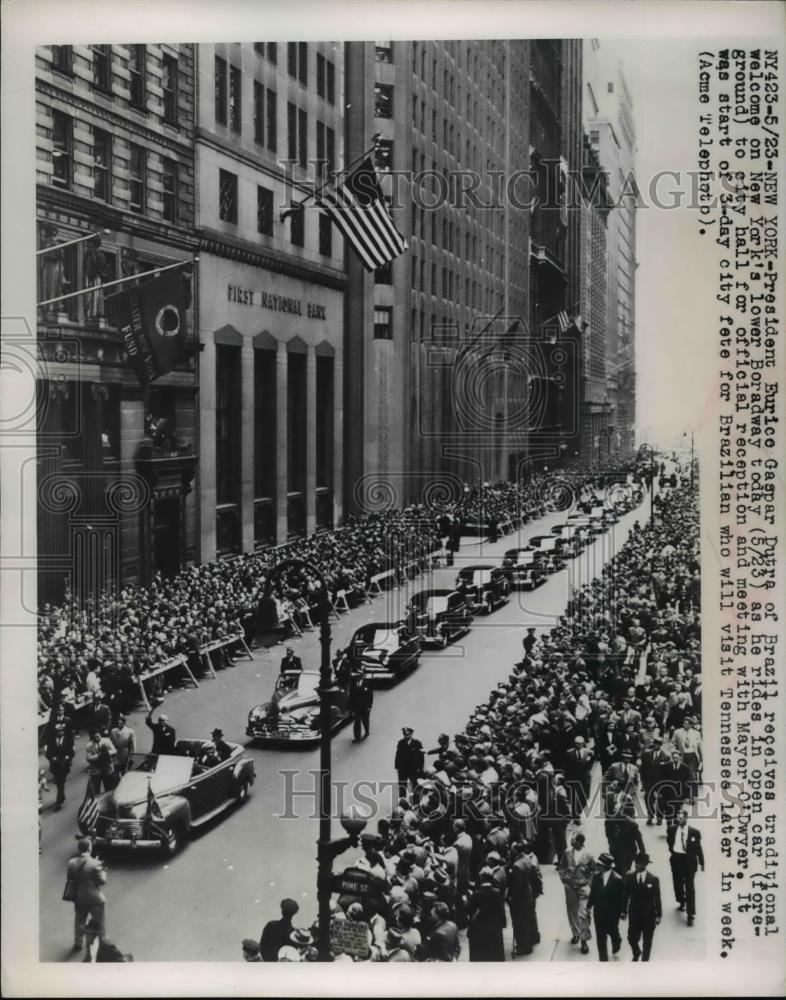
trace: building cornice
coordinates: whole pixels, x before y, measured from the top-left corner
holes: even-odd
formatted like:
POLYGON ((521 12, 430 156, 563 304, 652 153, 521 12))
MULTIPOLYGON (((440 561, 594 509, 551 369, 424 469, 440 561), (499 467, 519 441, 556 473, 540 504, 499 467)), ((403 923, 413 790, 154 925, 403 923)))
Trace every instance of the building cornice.
POLYGON ((36 91, 88 114, 112 124, 115 134, 130 133, 142 139, 151 147, 164 147, 179 154, 183 157, 189 159, 193 157, 193 143, 177 134, 173 135, 167 131, 167 126, 160 120, 158 128, 152 128, 129 115, 127 109, 107 108, 78 94, 38 78, 36 78, 36 91))
POLYGON ((347 283, 347 276, 341 272, 330 270, 314 263, 287 256, 257 245, 208 229, 197 230, 200 252, 206 252, 220 257, 338 290, 345 290, 347 283))

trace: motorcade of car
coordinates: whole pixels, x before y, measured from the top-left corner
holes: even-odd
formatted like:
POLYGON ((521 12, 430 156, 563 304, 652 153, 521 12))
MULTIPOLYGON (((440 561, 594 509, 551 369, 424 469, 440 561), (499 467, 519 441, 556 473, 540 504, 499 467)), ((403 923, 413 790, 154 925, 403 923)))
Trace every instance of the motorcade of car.
MULTIPOLYGON (((320 740, 320 702, 319 687, 320 675, 318 671, 304 670, 280 673, 277 679, 273 695, 270 701, 255 706, 249 713, 246 734, 254 743, 271 746, 315 746, 320 740)), ((331 698, 331 731, 336 732, 351 718, 347 684, 336 680, 331 698)))
POLYGON ((364 625, 356 630, 344 651, 348 658, 350 671, 362 666, 369 681, 381 683, 396 680, 417 666, 421 655, 422 643, 420 635, 411 631, 404 620, 392 622, 377 622, 364 625))
POLYGON ((577 525, 563 524, 552 527, 551 531, 563 544, 561 550, 561 554, 567 558, 573 558, 579 555, 589 541, 589 532, 577 525))
POLYGON ((93 833, 94 843, 103 848, 157 849, 171 857, 179 850, 192 830, 205 824, 235 804, 243 804, 256 777, 254 763, 239 743, 226 742, 230 755, 221 760, 211 740, 181 739, 176 743, 173 754, 131 754, 127 769, 113 790, 96 797, 99 813, 93 833))
POLYGON ((488 614, 502 606, 509 600, 510 584, 502 568, 487 564, 477 564, 461 567, 456 579, 456 589, 462 591, 466 597, 473 614, 479 613, 488 614))
POLYGON ((503 558, 502 570, 506 575, 512 589, 521 590, 532 590, 546 582, 547 574, 544 568, 546 558, 544 553, 537 552, 527 547, 518 547, 506 551, 503 558))
POLYGON ((435 646, 443 648, 452 640, 469 631, 473 618, 472 612, 464 594, 457 590, 431 589, 418 592, 410 599, 410 628, 420 636, 424 645, 435 646))

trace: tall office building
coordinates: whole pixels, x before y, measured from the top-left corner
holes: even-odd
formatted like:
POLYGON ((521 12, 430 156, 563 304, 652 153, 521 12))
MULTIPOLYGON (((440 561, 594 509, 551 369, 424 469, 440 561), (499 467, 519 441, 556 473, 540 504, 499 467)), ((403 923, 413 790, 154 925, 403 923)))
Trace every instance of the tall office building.
MULTIPOLYGON (((528 43, 503 41, 348 42, 346 46, 347 158, 358 157, 378 134, 375 157, 394 220, 409 242, 409 251, 372 275, 349 256, 346 336, 347 386, 345 463, 347 500, 351 492, 359 502, 375 482, 385 482, 399 501, 423 499, 423 490, 436 478, 449 489, 462 483, 507 476, 518 452, 527 446, 523 421, 509 418, 526 392, 523 375, 516 382, 502 356, 514 338, 524 338, 528 316, 528 209, 513 206, 504 185, 515 169, 526 169, 529 89, 528 43)), ((518 193, 523 202, 528 194, 523 186, 518 193)))
POLYGON ((195 469, 197 371, 193 311, 188 311, 189 340, 186 359, 147 390, 141 387, 106 298, 120 287, 109 283, 192 258, 194 251, 194 49, 190 44, 47 45, 36 51, 36 189, 38 296, 37 334, 40 362, 38 386, 38 553, 40 602, 61 600, 68 586, 77 599, 123 583, 147 583, 157 571, 169 576, 198 557, 196 497, 192 491, 195 469), (159 424, 167 433, 153 434, 159 424))
POLYGON ((199 44, 196 164, 199 192, 196 232, 200 248, 202 277, 199 300, 200 370, 200 439, 201 557, 203 561, 288 540, 340 522, 343 508, 343 419, 344 299, 343 242, 311 201, 281 222, 280 210, 314 192, 315 160, 332 170, 342 166, 343 50, 341 43, 257 43, 199 44))
POLYGON ((585 79, 584 104, 584 126, 607 179, 609 204, 607 254, 608 261, 606 347, 607 351, 605 413, 597 446, 600 453, 624 455, 632 450, 634 443, 636 377, 635 368, 636 204, 637 191, 635 173, 636 138, 632 98, 620 65, 595 38, 584 41, 585 79))

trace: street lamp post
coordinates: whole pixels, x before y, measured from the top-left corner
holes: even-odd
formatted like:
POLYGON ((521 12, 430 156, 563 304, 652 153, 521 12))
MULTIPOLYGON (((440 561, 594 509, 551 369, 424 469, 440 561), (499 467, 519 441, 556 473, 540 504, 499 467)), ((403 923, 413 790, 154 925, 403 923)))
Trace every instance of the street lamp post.
POLYGON ((277 564, 270 572, 271 581, 284 574, 290 581, 293 576, 302 579, 309 575, 317 579, 321 586, 320 617, 320 643, 321 651, 319 687, 320 727, 319 838, 317 844, 318 877, 317 882, 318 912, 318 933, 317 948, 319 961, 332 962, 330 938, 332 879, 332 866, 335 858, 352 846, 357 846, 359 834, 365 826, 365 820, 342 815, 341 822, 349 836, 333 840, 331 833, 332 786, 331 740, 331 707, 334 695, 339 691, 333 684, 330 655, 331 647, 330 603, 327 583, 323 575, 312 563, 296 558, 288 558, 277 564))
POLYGON ((654 462, 655 452, 653 446, 645 442, 640 445, 638 451, 639 457, 646 457, 647 452, 649 453, 650 463, 650 526, 654 527, 654 485, 655 481, 654 462))

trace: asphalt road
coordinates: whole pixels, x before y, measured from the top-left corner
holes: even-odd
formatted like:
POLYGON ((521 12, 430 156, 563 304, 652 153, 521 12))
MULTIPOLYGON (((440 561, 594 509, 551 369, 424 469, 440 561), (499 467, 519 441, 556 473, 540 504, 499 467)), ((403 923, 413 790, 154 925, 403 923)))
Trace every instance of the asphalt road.
MULTIPOLYGON (((229 811, 191 837, 182 852, 168 862, 154 854, 116 854, 108 857, 107 934, 138 961, 239 961, 241 938, 258 937, 265 922, 277 915, 281 897, 293 896, 302 907, 295 923, 307 927, 316 917, 316 839, 318 834, 314 793, 319 750, 271 750, 248 746, 258 774, 248 802, 229 811)), ((354 745, 350 726, 333 739, 334 802, 340 794, 348 805, 358 782, 393 782, 393 752, 403 725, 410 725, 428 750, 441 732, 458 733, 473 710, 497 683, 508 678, 513 663, 520 658, 525 625, 549 628, 565 607, 572 587, 597 575, 611 554, 623 544, 633 522, 650 516, 647 500, 535 592, 513 595, 510 603, 488 618, 477 618, 470 633, 448 649, 424 654, 418 668, 395 687, 376 691, 369 739, 354 745)), ((271 695, 283 648, 273 646, 201 683, 198 689, 177 689, 166 696, 166 711, 180 738, 206 738, 215 725, 222 727, 228 739, 243 742, 248 709, 271 695)), ((44 810, 40 882, 40 960, 66 961, 72 941, 72 907, 61 899, 66 860, 75 852, 76 813, 86 782, 83 766, 86 736, 80 736, 63 811, 53 812, 53 787, 44 810)), ((701 911, 694 929, 685 928, 683 915, 674 911, 663 828, 643 828, 654 871, 662 880, 665 918, 656 935, 653 956, 696 957, 703 938, 701 911)), ((571 945, 561 887, 553 867, 544 870, 545 892, 539 903, 542 943, 529 960, 587 960, 571 945)), ((565 516, 553 513, 492 545, 466 538, 454 568, 434 570, 434 585, 452 585, 459 562, 500 561, 504 550, 548 530, 565 516)), ((367 621, 394 619, 408 596, 403 587, 345 615, 333 623, 333 645, 344 645, 355 628, 367 621)), ((319 666, 319 647, 316 632, 292 642, 307 669, 319 666)), ((589 848, 597 852, 606 849, 601 821, 589 819, 584 822, 589 848)), ((148 750, 151 740, 141 711, 131 715, 140 750, 148 750)), ((392 784, 380 794, 382 815, 386 815, 393 801, 392 784)), ((416 591, 430 585, 423 575, 407 588, 416 591)), ((354 861, 352 850, 339 859, 338 868, 354 861)), ((627 945, 614 960, 630 960, 627 945)), ((368 784, 359 791, 368 798, 368 784)), ((342 832, 334 821, 334 836, 342 832)))

